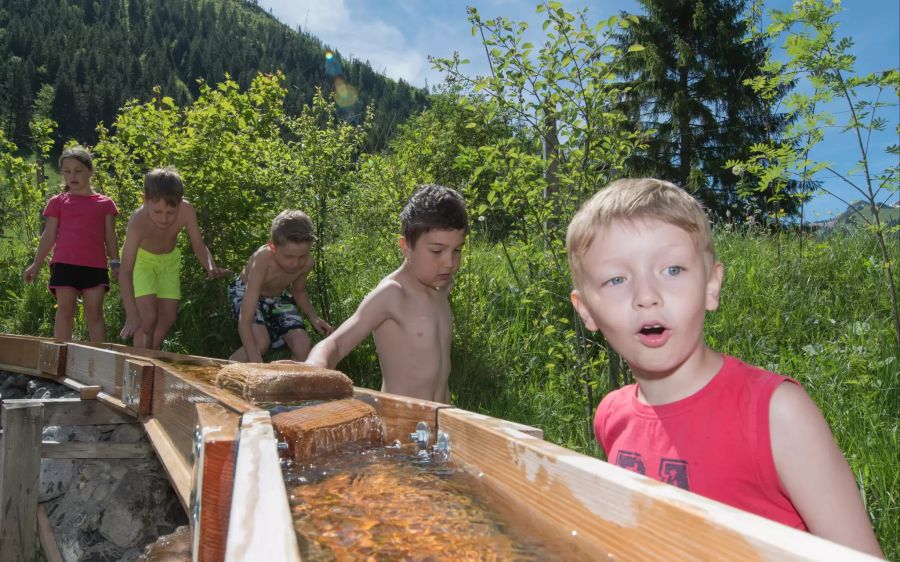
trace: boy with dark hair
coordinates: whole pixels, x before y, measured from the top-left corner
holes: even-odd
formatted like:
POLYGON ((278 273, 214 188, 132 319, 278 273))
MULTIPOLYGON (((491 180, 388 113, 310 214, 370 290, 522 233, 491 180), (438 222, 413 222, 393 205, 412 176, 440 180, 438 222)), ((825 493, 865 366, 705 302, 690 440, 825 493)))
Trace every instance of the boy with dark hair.
POLYGON ((453 278, 460 265, 462 247, 469 228, 465 201, 455 190, 439 185, 429 184, 418 187, 401 213, 402 233, 399 243, 404 259, 400 267, 385 277, 362 301, 353 315, 312 349, 306 363, 332 368, 369 334, 373 334, 383 377, 382 391, 444 403, 450 403, 448 380, 450 371, 451 315, 448 297, 453 284, 453 278))
POLYGON ((183 198, 183 181, 174 166, 153 169, 145 175, 143 203, 131 216, 127 227, 121 260, 120 289, 126 313, 126 322, 120 333, 121 338, 133 337, 134 347, 158 349, 176 320, 180 288, 181 252, 176 246, 179 233, 186 229, 195 256, 210 278, 222 277, 230 272, 217 267, 209 250, 204 243, 198 226, 194 207, 183 198))
POLYGON ((328 335, 334 329, 318 316, 312 304, 306 287, 307 277, 315 265, 309 249, 315 240, 312 222, 306 214, 298 210, 285 210, 274 218, 270 232, 270 241, 256 250, 241 273, 229 286, 229 295, 233 313, 237 320, 242 346, 231 355, 230 360, 245 362, 262 362, 262 356, 270 347, 278 347, 286 343, 296 361, 303 361, 309 352, 311 341, 297 306, 304 312, 313 328, 321 334, 328 335), (284 293, 288 286, 292 287, 289 295, 284 293))
POLYGON ((573 279, 572 303, 589 330, 599 330, 628 364, 636 382, 610 393, 600 403, 594 421, 595 435, 606 452, 609 462, 753 513, 875 555, 882 556, 852 474, 817 406, 796 381, 746 364, 709 348, 702 337, 705 313, 718 307, 724 267, 715 258, 711 229, 705 211, 691 195, 671 183, 653 179, 618 180, 589 199, 571 221, 567 235, 568 258, 573 279))

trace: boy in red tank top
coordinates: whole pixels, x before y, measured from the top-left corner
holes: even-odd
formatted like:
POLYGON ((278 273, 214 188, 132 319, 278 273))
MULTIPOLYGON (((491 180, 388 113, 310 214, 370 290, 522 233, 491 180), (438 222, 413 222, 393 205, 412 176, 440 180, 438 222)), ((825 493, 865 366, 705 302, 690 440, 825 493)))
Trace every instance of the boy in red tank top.
POLYGON ((882 557, 854 478, 819 409, 796 381, 749 365, 708 348, 703 337, 705 313, 717 309, 724 268, 715 256, 708 217, 693 196, 671 183, 653 179, 616 180, 585 203, 567 228, 567 253, 574 286, 570 299, 588 329, 599 331, 628 364, 636 382, 610 393, 600 402, 595 419, 595 435, 613 464, 857 549, 882 557))

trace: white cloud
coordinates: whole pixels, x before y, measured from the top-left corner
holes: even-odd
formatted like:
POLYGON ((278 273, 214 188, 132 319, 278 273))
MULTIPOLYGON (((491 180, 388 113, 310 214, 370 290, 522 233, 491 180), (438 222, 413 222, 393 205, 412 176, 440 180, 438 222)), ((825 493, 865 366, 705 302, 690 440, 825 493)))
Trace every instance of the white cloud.
POLYGON ((394 79, 402 79, 421 87, 425 81, 425 73, 428 68, 427 55, 410 45, 404 33, 395 25, 357 10, 352 9, 346 0, 262 0, 259 5, 271 10, 275 17, 294 28, 298 27, 321 40, 324 44, 340 53, 343 58, 355 58, 362 61, 368 61, 376 72, 381 72, 394 79))

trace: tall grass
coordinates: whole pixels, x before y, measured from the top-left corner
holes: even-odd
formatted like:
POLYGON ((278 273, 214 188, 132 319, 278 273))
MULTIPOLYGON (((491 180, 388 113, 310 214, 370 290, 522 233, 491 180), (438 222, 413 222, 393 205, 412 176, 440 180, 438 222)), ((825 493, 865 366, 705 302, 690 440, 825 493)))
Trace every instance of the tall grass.
MULTIPOLYGON (((726 271, 720 309, 707 317, 706 338, 713 348, 799 380, 821 408, 860 485, 871 518, 888 559, 900 559, 900 399, 900 358, 894 357, 889 304, 873 241, 864 234, 836 234, 826 239, 784 233, 778 238, 750 229, 725 226, 716 230, 717 249, 726 271)), ((602 455, 591 433, 591 411, 609 387, 605 347, 596 335, 581 339, 568 297, 571 281, 541 246, 488 244, 475 232, 470 238, 452 296, 455 323, 451 390, 454 403, 460 407, 542 428, 548 440, 593 456, 602 455)), ((402 260, 394 240, 375 235, 351 234, 323 249, 328 267, 310 277, 314 299, 327 289, 331 308, 319 312, 335 325, 349 316, 368 291, 402 260)), ((35 251, 11 240, 0 240, 0 330, 46 336, 52 334, 53 304, 43 279, 31 287, 23 287, 20 275, 35 251)), ((185 294, 177 326, 166 346, 171 350, 226 357, 237 344, 236 326, 225 303, 225 281, 208 282, 198 294, 185 294)), ((340 365, 360 386, 380 387, 377 356, 370 337, 340 365)), ((121 325, 121 309, 115 287, 107 299, 107 318, 111 341, 121 325)), ((891 245, 895 262, 900 258, 900 244, 891 245)), ((83 324, 77 325, 76 337, 86 338, 83 324)))

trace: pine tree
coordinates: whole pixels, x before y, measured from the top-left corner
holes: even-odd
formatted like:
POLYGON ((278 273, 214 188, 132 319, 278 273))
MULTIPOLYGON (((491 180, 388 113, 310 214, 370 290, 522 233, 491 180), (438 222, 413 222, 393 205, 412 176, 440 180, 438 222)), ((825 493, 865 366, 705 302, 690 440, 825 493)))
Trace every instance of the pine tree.
MULTIPOLYGON (((754 201, 740 200, 736 190, 739 179, 724 167, 726 161, 747 154, 750 146, 778 134, 784 123, 770 108, 745 81, 757 75, 765 59, 765 43, 751 36, 751 28, 744 0, 639 0, 647 12, 636 23, 618 35, 618 40, 623 47, 637 43, 645 48, 628 56, 624 74, 630 88, 623 103, 629 114, 645 128, 657 130, 647 148, 628 161, 631 174, 650 175, 675 182, 694 192, 714 215, 723 216, 728 210, 735 219, 766 209, 766 194, 758 194, 754 201)), ((795 204, 790 200, 779 203, 784 212, 793 213, 795 204)))

